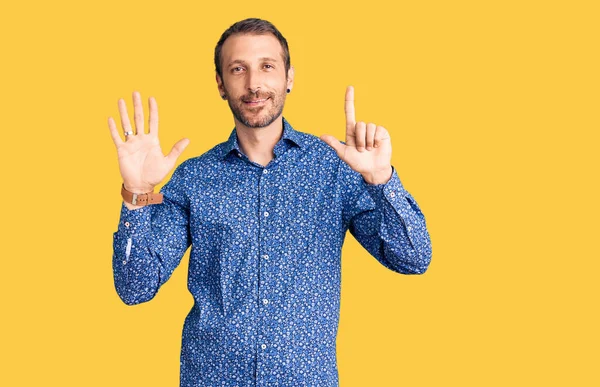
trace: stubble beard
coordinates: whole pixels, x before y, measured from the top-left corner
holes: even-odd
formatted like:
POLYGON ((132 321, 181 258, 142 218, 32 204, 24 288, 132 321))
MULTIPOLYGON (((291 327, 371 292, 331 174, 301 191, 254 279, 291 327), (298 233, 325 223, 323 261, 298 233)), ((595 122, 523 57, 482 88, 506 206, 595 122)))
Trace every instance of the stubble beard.
POLYGON ((232 113, 236 119, 247 127, 252 128, 260 128, 268 126, 276 120, 282 113, 286 96, 285 91, 278 93, 268 92, 264 93, 260 92, 254 94, 246 95, 241 97, 233 103, 231 98, 227 98, 228 104, 232 113), (269 98, 264 106, 249 109, 244 100, 253 99, 262 99, 269 98))

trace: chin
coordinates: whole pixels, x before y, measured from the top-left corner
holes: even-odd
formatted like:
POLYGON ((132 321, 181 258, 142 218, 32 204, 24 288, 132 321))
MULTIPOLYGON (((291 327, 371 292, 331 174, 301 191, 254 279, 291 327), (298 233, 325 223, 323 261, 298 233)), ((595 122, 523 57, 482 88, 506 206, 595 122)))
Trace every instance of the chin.
MULTIPOLYGON (((268 126, 272 123, 282 114, 283 106, 279 109, 274 106, 265 106, 259 110, 247 110, 243 102, 241 104, 233 106, 230 103, 230 107, 232 112, 239 122, 250 128, 260 128, 268 126), (279 114, 276 113, 279 110, 279 114)), ((272 103, 274 101, 268 101, 272 103)))
POLYGON ((253 127, 258 128, 266 126, 273 122, 270 112, 266 111, 261 111, 254 114, 250 113, 251 114, 246 114, 242 113, 242 118, 241 122, 245 125, 249 127, 253 127))
POLYGON ((246 124, 245 125, 252 128, 260 128, 270 125, 268 124, 272 123, 265 119, 257 119, 253 120, 246 120, 246 124))

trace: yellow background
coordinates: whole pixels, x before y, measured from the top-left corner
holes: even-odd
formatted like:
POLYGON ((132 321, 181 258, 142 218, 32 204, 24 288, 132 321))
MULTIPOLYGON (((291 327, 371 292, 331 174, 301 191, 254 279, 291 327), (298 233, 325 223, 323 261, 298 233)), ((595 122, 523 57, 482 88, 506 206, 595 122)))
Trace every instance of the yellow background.
POLYGON ((13 2, 0 9, 2 156, 1 363, 0 386, 178 386, 181 327, 193 301, 185 286, 189 253, 153 301, 130 308, 121 302, 114 289, 111 264, 112 234, 116 230, 121 202, 117 156, 107 125, 108 115, 118 119, 117 99, 123 97, 132 112, 131 91, 140 90, 146 110, 148 96, 156 96, 160 113, 160 140, 166 153, 180 137, 192 140, 178 162, 199 155, 227 138, 234 124, 226 103, 220 99, 214 78, 213 49, 220 35, 230 24, 247 17, 261 17, 274 23, 288 39, 297 80, 283 112, 296 129, 318 135, 328 133, 344 139, 344 87, 355 85, 357 119, 384 125, 392 133, 393 165, 424 212, 432 239, 433 259, 426 275, 405 277, 385 269, 348 234, 343 253, 342 306, 338 340, 338 361, 341 386, 599 386, 598 237, 599 23, 598 8, 593 1, 460 1, 344 2, 216 2, 102 1, 13 2))

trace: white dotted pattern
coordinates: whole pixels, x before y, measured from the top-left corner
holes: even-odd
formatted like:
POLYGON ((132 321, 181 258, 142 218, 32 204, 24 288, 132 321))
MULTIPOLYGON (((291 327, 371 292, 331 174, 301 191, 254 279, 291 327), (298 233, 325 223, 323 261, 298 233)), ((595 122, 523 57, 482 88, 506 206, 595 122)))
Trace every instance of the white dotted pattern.
POLYGON ((126 304, 133 305, 151 300, 170 277, 191 245, 188 285, 195 302, 183 327, 181 354, 181 386, 337 386, 336 341, 340 303, 341 247, 348 230, 370 254, 386 267, 398 273, 420 274, 426 271, 431 259, 431 245, 423 214, 412 196, 404 189, 394 168, 391 180, 385 184, 371 185, 339 159, 334 150, 317 137, 295 130, 283 117, 283 136, 274 148, 275 158, 265 167, 249 160, 239 149, 235 127, 227 140, 201 155, 184 161, 162 189, 163 203, 130 210, 122 204, 118 230, 113 235, 113 270, 117 293, 126 304))

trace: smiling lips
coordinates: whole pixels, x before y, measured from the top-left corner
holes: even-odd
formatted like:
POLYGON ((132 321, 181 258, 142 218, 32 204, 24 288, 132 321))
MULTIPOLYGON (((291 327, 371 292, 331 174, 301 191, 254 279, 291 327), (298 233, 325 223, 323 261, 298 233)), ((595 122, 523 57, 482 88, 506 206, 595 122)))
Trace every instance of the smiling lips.
POLYGON ((270 98, 265 98, 263 99, 259 99, 247 101, 243 101, 248 105, 253 106, 257 106, 262 104, 268 100, 270 98))

